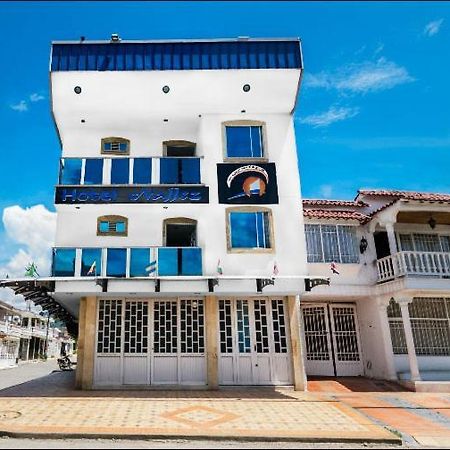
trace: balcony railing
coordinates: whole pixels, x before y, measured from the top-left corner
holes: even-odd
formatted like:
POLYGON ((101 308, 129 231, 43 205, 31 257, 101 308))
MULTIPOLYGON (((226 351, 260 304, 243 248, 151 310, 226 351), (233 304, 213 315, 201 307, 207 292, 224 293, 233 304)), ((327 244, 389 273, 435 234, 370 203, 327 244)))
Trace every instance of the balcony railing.
POLYGON ((53 248, 53 256, 52 275, 56 277, 97 277, 138 278, 160 276, 202 276, 202 249, 198 247, 134 247, 132 248, 53 248))
POLYGON ((403 276, 423 276, 446 277, 450 277, 450 253, 438 252, 427 252, 403 251, 396 254, 382 258, 377 261, 378 275, 378 281, 381 282, 391 280, 403 276))
POLYGON ((197 185, 201 183, 200 157, 159 157, 125 158, 62 158, 60 164, 60 171, 58 184, 64 186, 117 185, 197 185))

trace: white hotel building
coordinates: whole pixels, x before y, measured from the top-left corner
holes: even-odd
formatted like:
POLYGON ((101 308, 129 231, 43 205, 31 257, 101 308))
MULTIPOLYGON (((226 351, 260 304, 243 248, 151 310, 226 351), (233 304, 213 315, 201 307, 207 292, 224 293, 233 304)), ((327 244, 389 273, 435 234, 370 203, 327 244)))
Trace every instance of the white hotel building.
POLYGON ((248 39, 197 41, 122 41, 115 35, 110 41, 53 42, 50 70, 53 113, 62 149, 59 180, 56 189, 57 228, 52 277, 44 280, 3 282, 65 318, 78 334, 77 386, 84 389, 133 386, 140 388, 154 386, 292 385, 297 389, 306 389, 306 376, 364 376, 393 380, 446 380, 450 372, 450 195, 426 194, 389 191, 360 191, 355 201, 301 200, 293 116, 303 68, 299 39, 248 39))

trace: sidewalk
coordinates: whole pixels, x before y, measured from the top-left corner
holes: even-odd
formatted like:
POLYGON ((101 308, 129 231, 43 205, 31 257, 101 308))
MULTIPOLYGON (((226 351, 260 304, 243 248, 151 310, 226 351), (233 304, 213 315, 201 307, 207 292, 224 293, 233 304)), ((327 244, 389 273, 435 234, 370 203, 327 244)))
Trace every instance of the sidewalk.
POLYGON ((13 436, 54 437, 181 437, 223 438, 241 439, 245 438, 274 440, 289 439, 310 441, 371 442, 400 442, 399 437, 389 432, 352 408, 339 402, 319 400, 309 394, 287 393, 272 391, 275 398, 241 398, 238 391, 233 390, 233 395, 229 398, 203 392, 198 397, 191 391, 190 398, 174 399, 171 394, 164 396, 165 391, 159 391, 158 396, 146 398, 116 398, 112 392, 110 397, 31 398, 27 397, 0 398, 0 434, 13 436))

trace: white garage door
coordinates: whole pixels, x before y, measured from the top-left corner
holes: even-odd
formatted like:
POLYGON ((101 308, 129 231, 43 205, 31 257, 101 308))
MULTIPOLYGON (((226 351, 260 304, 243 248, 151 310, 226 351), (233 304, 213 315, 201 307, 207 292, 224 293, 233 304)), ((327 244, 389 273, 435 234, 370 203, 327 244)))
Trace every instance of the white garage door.
POLYGON ((206 384, 206 365, 204 327, 204 306, 203 299, 192 299, 179 298, 175 299, 127 300, 99 300, 96 359, 94 381, 96 386, 121 385, 176 385, 180 384, 199 385, 206 384))
POLYGON ((219 383, 223 385, 287 385, 292 384, 291 354, 289 346, 287 318, 283 299, 257 298, 259 299, 219 299, 219 383))

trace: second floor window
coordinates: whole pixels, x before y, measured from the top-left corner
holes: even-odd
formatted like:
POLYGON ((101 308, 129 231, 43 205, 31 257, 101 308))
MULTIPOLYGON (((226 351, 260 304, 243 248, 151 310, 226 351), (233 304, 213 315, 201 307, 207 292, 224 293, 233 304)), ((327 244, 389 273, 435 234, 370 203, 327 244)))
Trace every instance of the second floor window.
POLYGON ((403 251, 433 252, 450 252, 450 236, 445 235, 418 233, 407 234, 405 233, 399 233, 399 239, 402 252, 403 251))
POLYGON ((271 227, 271 216, 269 211, 239 211, 235 210, 229 212, 228 225, 229 239, 228 246, 229 250, 261 250, 270 249, 273 247, 271 227))
POLYGON ((241 158, 245 159, 250 158, 264 158, 263 124, 257 125, 246 125, 242 124, 236 125, 225 123, 225 146, 226 152, 225 156, 228 158, 241 158))
POLYGON ((129 159, 116 158, 111 160, 111 184, 129 184, 129 159))
POLYGON ((305 227, 307 250, 307 258, 308 262, 318 263, 323 262, 352 263, 359 263, 359 257, 356 239, 356 230, 354 226, 340 225, 332 225, 306 224, 305 227))
POLYGON ((103 176, 103 159, 86 159, 85 163, 85 167, 84 184, 87 185, 97 185, 102 184, 103 176))

